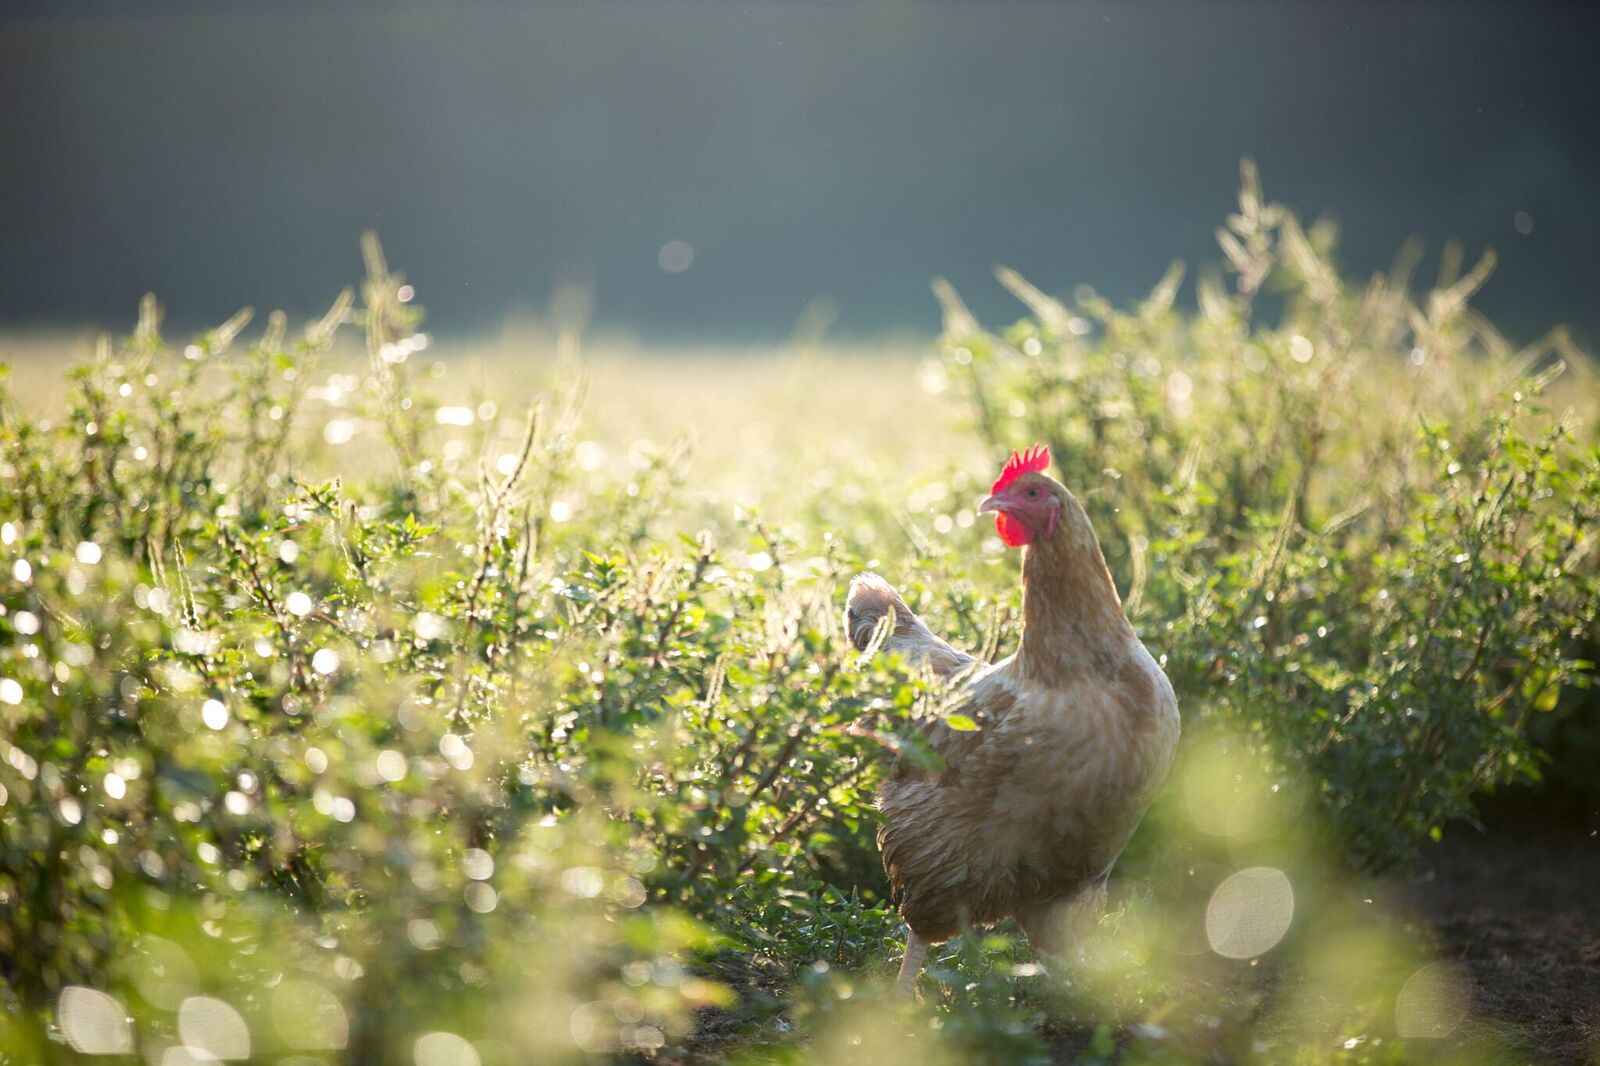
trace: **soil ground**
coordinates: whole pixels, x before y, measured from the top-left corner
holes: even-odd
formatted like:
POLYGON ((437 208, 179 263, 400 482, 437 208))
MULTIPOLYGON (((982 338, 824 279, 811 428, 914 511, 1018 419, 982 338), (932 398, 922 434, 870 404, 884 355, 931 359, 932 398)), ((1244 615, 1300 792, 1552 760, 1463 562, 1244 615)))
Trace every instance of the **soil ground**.
POLYGON ((1431 925, 1439 941, 1441 957, 1457 961, 1470 979, 1473 1014, 1498 1029, 1502 1038, 1532 1063, 1600 1063, 1600 832, 1542 826, 1525 817, 1486 834, 1459 828, 1424 857, 1420 874, 1404 891, 1416 914, 1431 925))

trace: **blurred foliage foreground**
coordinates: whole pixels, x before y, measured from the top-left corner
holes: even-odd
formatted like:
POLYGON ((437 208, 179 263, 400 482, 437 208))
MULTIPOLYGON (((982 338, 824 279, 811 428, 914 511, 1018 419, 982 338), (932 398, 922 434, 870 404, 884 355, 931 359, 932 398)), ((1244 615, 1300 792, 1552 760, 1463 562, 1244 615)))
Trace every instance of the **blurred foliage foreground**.
POLYGON ((1405 266, 1351 289, 1332 266, 1332 236, 1263 201, 1248 169, 1239 212, 1219 232, 1229 271, 1200 279, 1198 314, 1175 313, 1176 272, 1129 314, 1085 294, 1069 308, 1002 271, 1031 314, 999 335, 983 331, 944 289, 947 334, 922 384, 960 396, 971 425, 952 431, 941 478, 903 491, 853 473, 793 469, 743 509, 695 496, 688 450, 583 440, 578 387, 556 390, 523 421, 430 401, 413 379, 425 337, 405 289, 369 241, 367 281, 291 342, 280 314, 245 343, 246 314, 174 351, 148 300, 133 336, 71 372, 69 411, 48 419, 5 394, 0 425, 0 1060, 19 1063, 118 1054, 153 1063, 351 1061, 435 1066, 723 1055, 753 1061, 1368 1060, 1491 1055, 1516 1035, 1471 1015, 1461 975, 1430 946, 1370 876, 1406 860, 1490 787, 1540 772, 1529 721, 1570 707, 1585 667, 1572 650, 1594 622, 1600 463, 1584 411, 1555 414, 1562 338, 1514 352, 1467 305, 1488 264, 1415 298, 1405 266), (1016 563, 970 511, 1008 448, 1044 439, 1093 515, 1135 622, 1177 685, 1186 720, 1184 756, 1120 870, 1111 914, 1071 974, 1045 975, 1008 930, 969 935, 935 953, 915 1008, 884 998, 901 935, 876 866, 872 789, 896 754, 919 757, 912 716, 939 713, 945 694, 895 661, 860 661, 836 624, 844 583, 865 564, 888 573, 939 631, 991 655, 1016 639, 1016 563), (347 322, 364 331, 370 360, 357 375, 318 366, 347 322), (373 442, 360 478, 322 479, 358 426, 373 442))

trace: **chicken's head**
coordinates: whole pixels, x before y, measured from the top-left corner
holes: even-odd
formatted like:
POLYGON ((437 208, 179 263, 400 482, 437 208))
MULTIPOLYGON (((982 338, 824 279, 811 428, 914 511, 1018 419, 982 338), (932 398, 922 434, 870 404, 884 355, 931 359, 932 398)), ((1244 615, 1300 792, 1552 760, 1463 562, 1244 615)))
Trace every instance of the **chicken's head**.
POLYGON ((992 495, 979 507, 979 513, 995 512, 999 537, 1009 547, 1022 547, 1053 536, 1060 521, 1065 489, 1044 472, 1051 462, 1048 446, 1038 444, 1024 452, 1013 452, 991 490, 992 495))

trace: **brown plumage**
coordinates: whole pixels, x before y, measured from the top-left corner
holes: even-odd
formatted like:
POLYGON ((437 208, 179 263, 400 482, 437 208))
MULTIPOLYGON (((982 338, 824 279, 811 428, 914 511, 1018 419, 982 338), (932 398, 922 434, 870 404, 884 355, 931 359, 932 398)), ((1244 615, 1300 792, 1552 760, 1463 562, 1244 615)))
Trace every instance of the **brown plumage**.
POLYGON ((963 673, 958 710, 978 724, 977 731, 957 731, 938 720, 925 725, 926 735, 947 766, 937 772, 901 765, 881 790, 880 850, 897 905, 911 931, 899 986, 910 993, 928 944, 947 940, 965 923, 980 927, 1015 917, 1038 952, 1062 956, 1078 943, 1099 914, 1108 875, 1170 765, 1179 734, 1179 713, 1170 683, 1129 626, 1086 513, 1067 489, 1043 473, 1049 454, 1041 449, 1014 458, 981 510, 998 512, 1002 539, 1023 549, 1023 633, 1017 653, 992 665, 979 664, 929 631, 892 588, 874 575, 861 575, 850 588, 846 626, 856 646, 866 648, 880 620, 893 611, 895 628, 882 644, 946 677, 963 673))

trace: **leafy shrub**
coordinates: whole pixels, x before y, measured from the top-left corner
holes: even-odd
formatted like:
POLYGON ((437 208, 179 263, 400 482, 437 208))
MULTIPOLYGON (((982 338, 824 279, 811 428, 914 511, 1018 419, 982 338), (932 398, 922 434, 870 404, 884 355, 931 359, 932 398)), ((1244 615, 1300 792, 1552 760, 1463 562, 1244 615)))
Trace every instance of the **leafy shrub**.
MULTIPOLYGON (((18 399, 3 397, 5 587, 0 798, 0 967, 10 1012, 40 1011, 73 984, 111 990, 136 1013, 145 1048, 195 1041, 172 1027, 171 1008, 204 990, 224 997, 279 1051, 308 1047, 267 990, 291 974, 299 995, 335 1004, 325 1045, 371 1061, 400 1061, 429 1024, 557 1057, 680 1040, 692 1010, 725 1001, 725 991, 683 966, 718 944, 760 948, 785 960, 884 954, 893 919, 880 909, 870 799, 885 741, 863 717, 928 698, 921 680, 857 663, 837 631, 837 595, 863 559, 835 542, 804 558, 757 520, 728 531, 766 561, 730 567, 711 532, 675 540, 657 533, 685 473, 672 451, 574 478, 575 394, 479 441, 496 462, 438 461, 429 402, 413 394, 407 358, 424 340, 374 244, 361 308, 347 294, 289 350, 281 317, 242 355, 229 354, 246 314, 175 353, 161 339, 152 301, 131 338, 76 371, 65 418, 32 418, 18 399), (347 423, 358 420, 388 441, 391 469, 357 487, 299 479, 317 461, 293 423, 313 389, 347 423), (370 362, 363 379, 310 383, 341 321, 363 318, 370 362), (584 521, 552 522, 556 493, 576 499, 584 521), (209 967, 206 937, 233 947, 209 967), (524 953, 549 956, 530 971, 524 953)), ((37 1032, 21 1031, 14 1052, 42 1054, 37 1032)))

